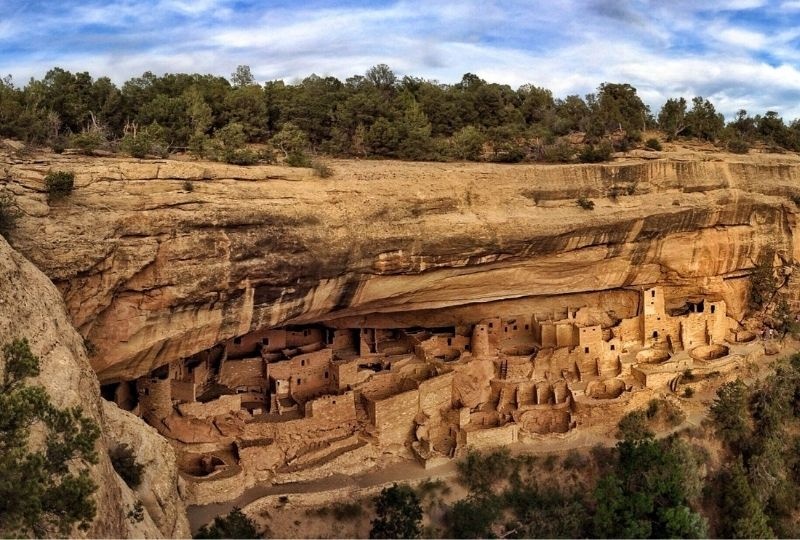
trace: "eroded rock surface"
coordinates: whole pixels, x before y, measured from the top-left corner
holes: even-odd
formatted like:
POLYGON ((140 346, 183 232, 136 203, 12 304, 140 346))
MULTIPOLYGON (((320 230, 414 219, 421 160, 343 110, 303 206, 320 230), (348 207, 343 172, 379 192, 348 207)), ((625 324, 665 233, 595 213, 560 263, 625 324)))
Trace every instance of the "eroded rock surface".
POLYGON ((73 323, 98 348, 92 363, 102 381, 131 380, 169 362, 262 327, 345 318, 371 325, 376 313, 384 326, 473 324, 483 318, 553 308, 566 303, 629 311, 639 296, 633 289, 656 283, 683 294, 714 294, 724 299, 732 316, 742 317, 745 279, 766 247, 777 252, 776 264, 793 265, 799 252, 794 233, 797 209, 789 197, 800 179, 800 160, 791 156, 669 156, 660 159, 599 165, 561 166, 371 162, 333 162, 334 178, 316 179, 309 170, 278 167, 241 168, 211 163, 54 157, 5 164, 7 181, 25 215, 13 237, 13 244, 49 276, 62 291, 73 323), (45 173, 57 169, 74 170, 77 188, 68 200, 48 205, 42 188, 45 173), (595 211, 585 211, 574 203, 579 194, 595 199, 595 211), (610 199, 612 188, 633 194, 610 199))
POLYGON ((164 536, 147 514, 141 522, 133 522, 127 516, 137 499, 114 471, 105 449, 111 442, 108 437, 98 381, 87 359, 81 337, 70 324, 59 292, 47 278, 21 255, 17 253, 0 236, 0 345, 19 338, 27 338, 33 353, 40 358, 40 375, 30 383, 44 386, 54 405, 63 408, 81 406, 85 415, 97 422, 103 431, 98 447, 99 463, 90 467, 90 475, 98 487, 94 497, 97 507, 96 518, 87 532, 74 530, 72 534, 89 537, 112 538, 142 537, 153 538, 164 536))

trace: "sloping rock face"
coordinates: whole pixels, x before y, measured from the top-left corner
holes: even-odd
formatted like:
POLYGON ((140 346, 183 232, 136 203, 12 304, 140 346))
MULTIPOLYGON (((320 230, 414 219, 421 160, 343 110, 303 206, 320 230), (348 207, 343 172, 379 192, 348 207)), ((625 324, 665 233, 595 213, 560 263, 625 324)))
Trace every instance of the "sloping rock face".
POLYGON ((153 428, 147 425, 138 417, 117 407, 114 403, 103 401, 107 432, 110 439, 120 444, 127 444, 135 450, 137 463, 144 465, 142 483, 136 488, 136 493, 146 510, 164 536, 171 538, 187 538, 191 536, 185 505, 180 490, 183 482, 178 473, 176 452, 169 442, 153 428))
POLYGON ((103 431, 98 447, 99 463, 90 468, 90 474, 98 487, 94 496, 97 506, 97 515, 90 529, 85 532, 74 530, 73 534, 89 537, 112 538, 142 537, 155 538, 164 536, 147 514, 142 522, 132 522, 127 516, 137 499, 113 470, 105 448, 109 443, 101 401, 98 380, 86 357, 81 337, 70 324, 59 292, 43 274, 16 252, 0 236, 0 346, 18 338, 28 338, 32 350, 40 359, 40 375, 30 383, 43 386, 54 404, 62 408, 80 406, 86 415, 96 421, 103 431))
POLYGON ((5 163, 7 183, 25 214, 12 238, 14 246, 46 273, 62 291, 73 323, 98 349, 91 361, 102 382, 132 379, 177 358, 189 356, 220 341, 261 327, 344 318, 375 326, 470 324, 483 317, 590 304, 626 313, 636 310, 640 286, 658 284, 688 294, 722 295, 734 317, 742 317, 747 276, 760 256, 774 249, 776 264, 793 265, 799 253, 795 232, 797 209, 790 199, 800 179, 800 159, 788 156, 664 156, 661 160, 622 160, 613 164, 557 166, 334 161, 334 178, 314 178, 309 170, 274 167, 242 168, 209 163, 56 157, 5 163), (48 205, 42 181, 47 170, 74 170, 77 189, 68 199, 48 205), (594 199, 595 210, 584 210, 574 203, 579 195, 594 199))

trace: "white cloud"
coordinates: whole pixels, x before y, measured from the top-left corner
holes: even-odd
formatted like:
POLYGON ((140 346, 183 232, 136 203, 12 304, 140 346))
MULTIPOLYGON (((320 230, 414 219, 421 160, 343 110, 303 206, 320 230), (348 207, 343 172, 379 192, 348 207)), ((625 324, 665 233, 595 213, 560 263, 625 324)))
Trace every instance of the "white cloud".
POLYGON ((533 6, 522 0, 445 0, 423 3, 400 1, 383 7, 271 9, 255 2, 245 15, 236 12, 227 0, 155 0, 150 9, 143 9, 140 2, 125 0, 112 6, 89 4, 38 18, 9 18, 0 22, 0 43, 30 47, 30 43, 42 43, 40 49, 4 56, 0 51, 0 73, 13 73, 17 82, 40 76, 53 65, 110 76, 118 83, 144 72, 207 72, 228 77, 238 64, 249 64, 259 80, 281 78, 292 82, 313 73, 344 78, 385 62, 401 73, 456 83, 464 72, 474 72, 486 80, 518 86, 527 82, 552 89, 556 97, 591 92, 603 81, 632 83, 655 111, 667 97, 703 95, 715 102, 720 110, 730 116, 741 107, 756 112, 777 108, 785 117, 800 117, 800 52, 795 42, 800 36, 800 25, 790 10, 800 8, 800 0, 790 0, 771 5, 759 0, 709 0, 701 5, 693 0, 614 2, 607 0, 555 0, 533 6), (115 27, 109 35, 63 34, 61 50, 47 50, 46 36, 88 23, 115 27), (783 9, 781 18, 767 28, 740 18, 734 25, 730 10, 754 10, 783 9))

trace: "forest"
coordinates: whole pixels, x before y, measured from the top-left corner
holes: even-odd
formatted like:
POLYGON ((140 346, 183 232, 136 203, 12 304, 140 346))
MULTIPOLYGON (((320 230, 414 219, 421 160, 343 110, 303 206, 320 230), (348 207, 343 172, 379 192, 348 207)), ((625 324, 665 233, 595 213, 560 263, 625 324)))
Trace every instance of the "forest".
POLYGON ((32 79, 19 88, 8 75, 0 81, 0 136, 51 147, 57 153, 71 147, 88 155, 100 151, 122 152, 137 157, 187 151, 199 157, 246 165, 283 159, 290 165, 307 165, 309 155, 321 154, 344 157, 511 162, 589 162, 609 160, 611 153, 642 145, 658 151, 660 143, 655 139, 642 141, 644 131, 660 130, 667 141, 679 138, 706 140, 732 152, 743 153, 756 145, 772 151, 800 151, 800 121, 785 122, 774 110, 752 116, 742 109, 728 123, 709 100, 698 96, 689 101, 681 97, 668 99, 656 114, 643 102, 631 84, 603 82, 591 95, 555 97, 550 90, 528 84, 515 89, 466 73, 458 83, 446 84, 409 76, 400 77, 382 63, 343 81, 333 77, 310 76, 298 82, 270 81, 258 84, 248 66, 239 65, 229 79, 212 75, 143 73, 118 87, 107 77, 94 78, 87 72, 74 73, 55 67, 40 80, 32 79))

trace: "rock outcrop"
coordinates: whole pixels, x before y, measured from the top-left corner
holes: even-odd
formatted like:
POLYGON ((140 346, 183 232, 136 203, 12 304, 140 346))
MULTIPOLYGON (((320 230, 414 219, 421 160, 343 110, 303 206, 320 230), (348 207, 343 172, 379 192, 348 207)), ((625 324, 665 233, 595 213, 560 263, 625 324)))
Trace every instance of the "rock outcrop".
POLYGON ((103 401, 103 407, 106 423, 106 432, 109 438, 119 444, 126 444, 135 450, 138 463, 144 465, 141 485, 136 490, 136 494, 164 536, 171 538, 189 538, 191 534, 181 491, 184 482, 178 473, 176 452, 169 442, 153 428, 147 425, 138 417, 117 407, 114 403, 103 401))
POLYGON ((559 166, 377 162, 333 162, 334 178, 314 178, 309 170, 270 166, 242 168, 211 163, 56 157, 6 163, 4 176, 24 215, 12 237, 13 245, 48 275, 63 293, 72 322, 98 349, 91 361, 102 382, 132 379, 170 361, 204 350, 223 340, 261 327, 343 318, 395 325, 471 324, 490 314, 531 312, 571 301, 630 312, 643 285, 657 284, 684 292, 722 296, 733 316, 742 316, 747 276, 760 256, 774 249, 776 264, 793 265, 800 250, 795 234, 797 209, 791 198, 800 179, 800 160, 793 156, 693 156, 664 154, 663 159, 620 161, 612 164, 559 166), (76 172, 76 190, 67 200, 47 204, 43 181, 48 169, 76 172), (575 205, 578 196, 591 197, 597 204, 592 212, 575 205))
MULTIPOLYGON (((40 358, 40 375, 30 383, 43 386, 55 405, 62 408, 78 406, 101 427, 102 435, 98 445, 99 463, 90 467, 90 474, 98 487, 94 496, 97 506, 96 518, 88 532, 73 531, 73 535, 83 535, 87 537, 136 538, 157 538, 177 531, 186 536, 186 528, 158 528, 147 513, 139 523, 129 518, 128 513, 143 494, 134 494, 113 469, 105 448, 115 444, 115 439, 109 436, 109 419, 103 407, 98 380, 87 359, 82 339, 69 322, 61 295, 48 278, 22 256, 16 252, 0 236, 0 346, 18 338, 27 338, 33 353, 40 358)), ((151 430, 142 420, 134 418, 138 430, 151 430)), ((169 444, 158 435, 154 435, 163 446, 169 444)))

